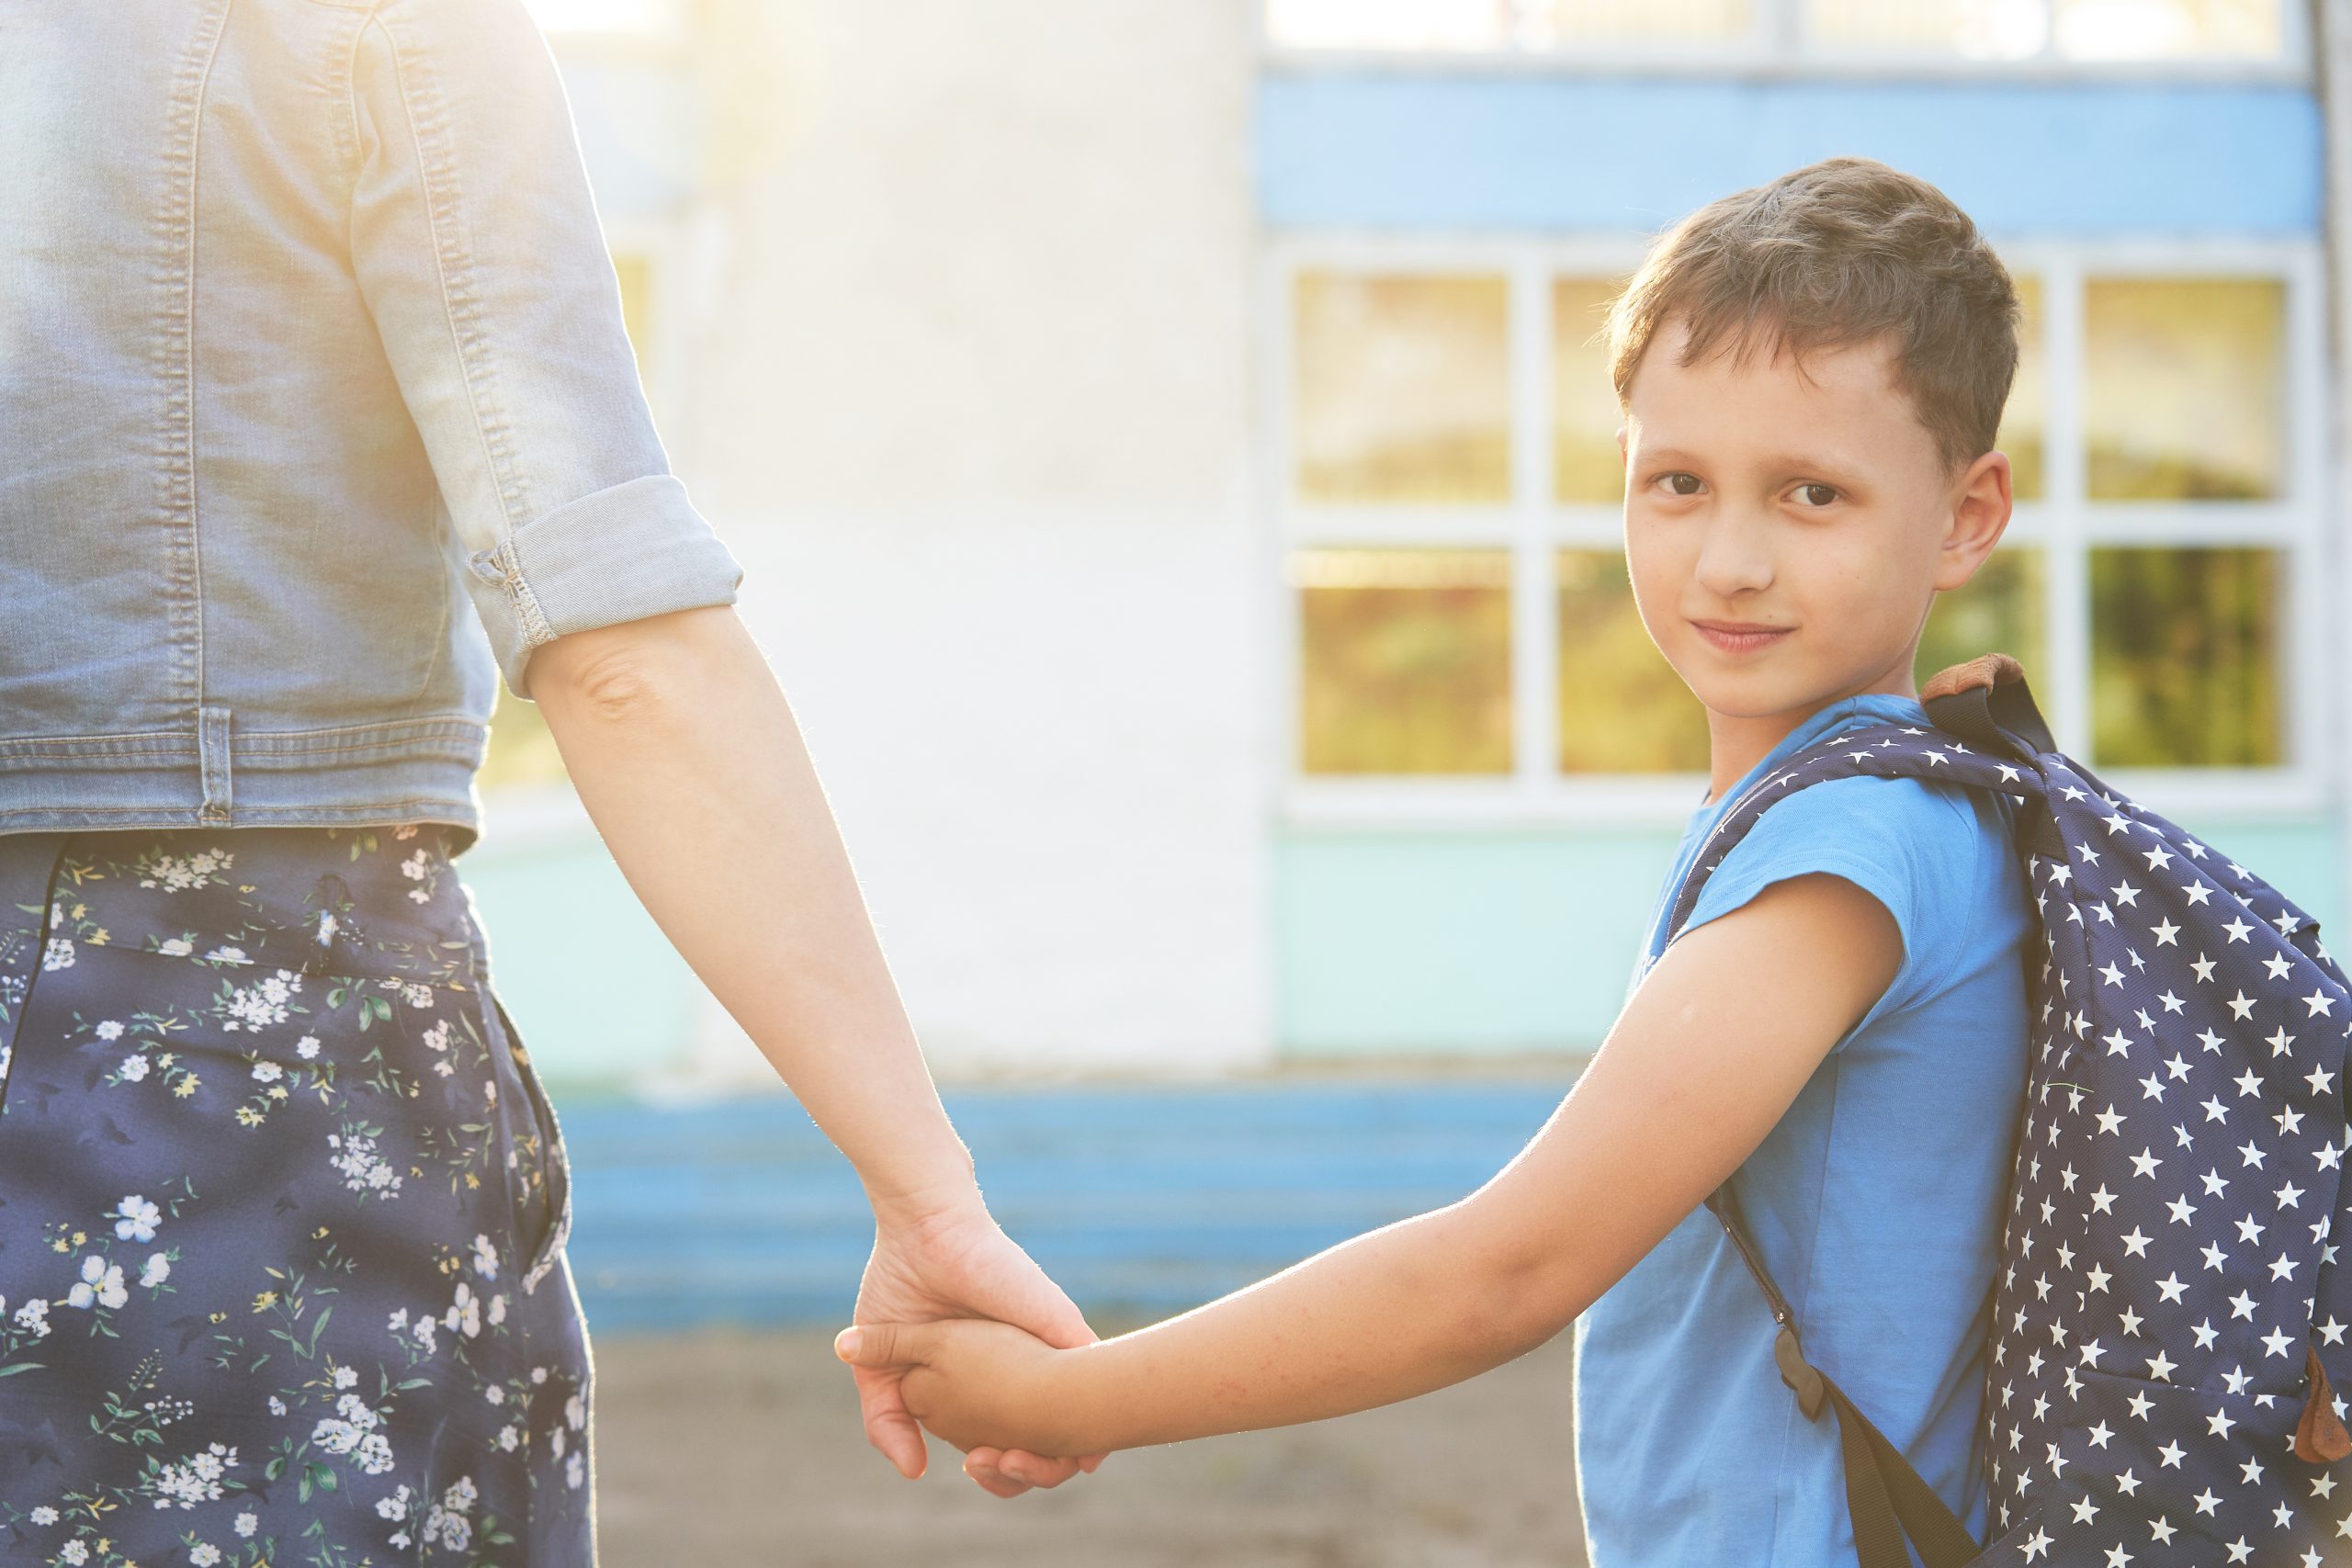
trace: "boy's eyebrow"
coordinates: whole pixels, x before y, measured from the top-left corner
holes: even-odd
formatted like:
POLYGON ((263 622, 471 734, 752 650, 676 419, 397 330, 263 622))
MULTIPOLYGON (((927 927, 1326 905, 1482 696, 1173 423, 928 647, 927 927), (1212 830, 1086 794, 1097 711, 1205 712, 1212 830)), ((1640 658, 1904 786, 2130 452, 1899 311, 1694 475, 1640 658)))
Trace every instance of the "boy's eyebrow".
MULTIPOLYGON (((1835 457, 1817 454, 1785 453, 1768 455, 1761 462, 1770 468, 1792 472, 1810 471, 1849 474, 1860 471, 1859 468, 1835 457)), ((1695 455, 1679 447, 1644 446, 1638 448, 1638 458, 1643 464, 1668 462, 1690 464, 1702 460, 1695 455)))

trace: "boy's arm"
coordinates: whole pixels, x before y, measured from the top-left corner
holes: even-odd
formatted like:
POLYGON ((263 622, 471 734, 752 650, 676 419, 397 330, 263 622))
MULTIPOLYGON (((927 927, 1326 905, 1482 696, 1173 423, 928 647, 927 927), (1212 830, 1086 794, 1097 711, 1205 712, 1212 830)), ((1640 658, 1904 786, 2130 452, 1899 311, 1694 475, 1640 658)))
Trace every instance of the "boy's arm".
POLYGON ((1830 1049, 1893 982, 1904 955, 1897 923, 1877 898, 1842 877, 1815 872, 1773 883, 1740 908, 1682 934, 1642 979, 1589 1068, 1535 1138, 1493 1179, 1461 1201, 1352 1238, 1269 1279, 1160 1324, 1073 1350, 1052 1351, 1001 1324, 865 1325, 842 1353, 861 1365, 918 1363, 906 1384, 908 1406, 949 1442, 1081 1454, 1329 1417, 1410 1397, 1473 1376, 1542 1345, 1583 1311, 1723 1181, 1762 1140, 1830 1049))

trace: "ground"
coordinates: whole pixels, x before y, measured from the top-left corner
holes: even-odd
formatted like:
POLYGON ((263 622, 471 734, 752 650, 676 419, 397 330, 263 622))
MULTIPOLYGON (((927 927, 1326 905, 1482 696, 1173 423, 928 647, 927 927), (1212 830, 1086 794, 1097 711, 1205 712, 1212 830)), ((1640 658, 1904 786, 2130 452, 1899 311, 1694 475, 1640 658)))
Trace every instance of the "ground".
POLYGON ((1472 1382, 1416 1400, 1336 1421, 1111 1455, 1095 1475, 1007 1502, 987 1496, 960 1474, 956 1451, 934 1441, 929 1475, 909 1483, 864 1441, 849 1375, 830 1355, 831 1330, 710 1330, 681 1335, 604 1337, 595 1343, 601 1568, 653 1568, 684 1562, 786 1568, 1575 1568, 1581 1563, 1570 1444, 1568 1336, 1472 1382))

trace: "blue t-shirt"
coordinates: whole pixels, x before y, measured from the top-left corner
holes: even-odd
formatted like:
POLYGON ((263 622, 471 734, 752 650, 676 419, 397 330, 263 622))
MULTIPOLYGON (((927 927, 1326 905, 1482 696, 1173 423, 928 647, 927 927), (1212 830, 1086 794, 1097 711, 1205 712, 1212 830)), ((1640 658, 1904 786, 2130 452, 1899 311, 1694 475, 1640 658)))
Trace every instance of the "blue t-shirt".
MULTIPOLYGON (((1731 1182, 1767 1268, 1792 1307, 1808 1358, 1837 1382, 1983 1540, 1988 1506, 1981 1418, 2005 1193, 2022 1109, 2029 1046, 2024 958, 2038 916, 2012 841, 2007 798, 1917 780, 1857 776, 1812 784, 1777 800, 1708 878, 1685 930, 1741 907, 1771 882, 1818 870, 1843 875, 1882 900, 1900 928, 1905 953, 1889 987, 1836 1045, 1731 1182)), ((1835 1413, 1809 1423, 1773 1363, 1774 1324, 1760 1292, 1712 1212, 1699 1206, 1576 1322, 1576 1470, 1592 1568, 1852 1568, 1856 1562, 1835 1413)), ((1810 716, 1717 799, 1692 815, 1627 995, 1664 947, 1664 921, 1699 846, 1733 801, 1765 771, 1822 736, 1884 721, 1933 728, 1917 700, 1877 693, 1837 701, 1810 716)))

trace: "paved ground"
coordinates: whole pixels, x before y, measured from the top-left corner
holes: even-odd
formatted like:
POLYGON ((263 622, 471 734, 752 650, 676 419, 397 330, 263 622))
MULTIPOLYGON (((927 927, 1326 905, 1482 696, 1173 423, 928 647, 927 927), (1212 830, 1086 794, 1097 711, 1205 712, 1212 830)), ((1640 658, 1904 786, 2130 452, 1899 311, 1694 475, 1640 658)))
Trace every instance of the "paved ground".
POLYGON ((1567 1336, 1487 1376, 1424 1398, 1338 1421, 1113 1455, 1096 1475, 1005 1503, 982 1494, 957 1472, 958 1454, 935 1442, 929 1476, 908 1483, 864 1442, 849 1377, 830 1356, 831 1331, 713 1331, 596 1341, 602 1568, 707 1562, 761 1568, 901 1568, 923 1563, 987 1568, 1575 1568, 1582 1563, 1572 1483, 1567 1336))

